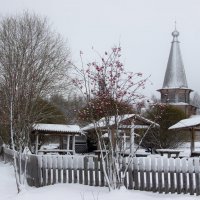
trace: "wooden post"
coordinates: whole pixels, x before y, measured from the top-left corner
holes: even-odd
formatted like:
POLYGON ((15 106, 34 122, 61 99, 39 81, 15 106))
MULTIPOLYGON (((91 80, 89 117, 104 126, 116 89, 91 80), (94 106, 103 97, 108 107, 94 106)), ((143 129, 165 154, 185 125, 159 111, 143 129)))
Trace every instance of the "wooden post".
POLYGON ((60 149, 63 149, 63 135, 60 135, 60 149))
POLYGON ((195 148, 194 142, 195 140, 195 132, 193 127, 191 130, 191 154, 192 154, 195 148))
POLYGON ((38 153, 38 137, 39 137, 36 131, 36 151, 35 149, 36 156, 38 153))
POLYGON ((70 135, 67 135, 67 150, 69 150, 70 142, 70 135))
POLYGON ((130 154, 133 154, 135 150, 134 145, 134 135, 135 137, 134 128, 134 123, 132 120, 131 124, 131 128, 130 139, 130 154))
POLYGON ((73 135, 72 142, 72 146, 73 154, 75 154, 75 135, 73 135))

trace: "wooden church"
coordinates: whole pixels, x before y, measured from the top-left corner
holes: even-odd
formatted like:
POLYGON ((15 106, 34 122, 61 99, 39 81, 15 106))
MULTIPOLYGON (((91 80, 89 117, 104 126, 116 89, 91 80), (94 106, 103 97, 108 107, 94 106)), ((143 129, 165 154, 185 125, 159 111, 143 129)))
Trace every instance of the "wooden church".
POLYGON ((197 108, 194 106, 190 104, 190 93, 194 90, 191 90, 188 86, 184 67, 179 44, 180 43, 178 39, 179 33, 176 29, 176 26, 175 29, 172 33, 173 38, 172 42, 166 70, 163 84, 162 89, 156 90, 160 92, 161 96, 161 103, 164 103, 176 106, 185 112, 186 116, 196 115, 197 108))

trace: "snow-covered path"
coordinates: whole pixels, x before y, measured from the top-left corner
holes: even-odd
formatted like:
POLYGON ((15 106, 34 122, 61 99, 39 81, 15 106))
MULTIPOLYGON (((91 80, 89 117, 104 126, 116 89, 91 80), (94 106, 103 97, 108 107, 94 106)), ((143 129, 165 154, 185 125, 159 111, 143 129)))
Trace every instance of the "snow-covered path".
POLYGON ((15 183, 14 175, 13 171, 13 167, 8 164, 4 164, 3 162, 0 162, 0 200, 43 200, 47 199, 48 200, 124 200, 122 199, 131 200, 133 199, 138 200, 164 200, 196 200, 200 198, 196 196, 185 195, 181 195, 173 194, 175 195, 168 194, 168 195, 149 192, 145 192, 129 190, 122 189, 117 191, 109 192, 107 188, 95 187, 87 186, 76 184, 57 184, 52 186, 48 186, 40 188, 35 188, 27 187, 26 191, 18 195, 15 183))

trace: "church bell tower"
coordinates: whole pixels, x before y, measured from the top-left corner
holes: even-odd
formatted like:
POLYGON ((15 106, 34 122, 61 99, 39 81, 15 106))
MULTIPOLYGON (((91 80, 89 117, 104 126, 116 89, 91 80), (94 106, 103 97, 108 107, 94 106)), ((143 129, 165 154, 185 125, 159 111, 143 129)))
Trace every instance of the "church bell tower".
POLYGON ((170 52, 169 56, 166 70, 163 84, 162 89, 157 90, 160 92, 161 96, 161 103, 164 103, 176 106, 177 107, 184 111, 187 116, 193 115, 196 114, 196 107, 191 105, 190 104, 190 94, 192 90, 188 88, 188 86, 184 67, 180 49, 179 40, 178 41, 179 32, 175 29, 172 33, 173 40, 172 40, 170 52))

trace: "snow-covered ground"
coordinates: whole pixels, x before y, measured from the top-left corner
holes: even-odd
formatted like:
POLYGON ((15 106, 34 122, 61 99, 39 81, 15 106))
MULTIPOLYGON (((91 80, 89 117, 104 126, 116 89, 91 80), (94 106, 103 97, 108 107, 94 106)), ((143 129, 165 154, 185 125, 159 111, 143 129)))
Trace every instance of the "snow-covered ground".
POLYGON ((144 192, 124 189, 118 190, 112 192, 108 192, 108 188, 102 187, 104 188, 98 187, 87 186, 76 184, 58 184, 51 186, 41 187, 43 188, 26 187, 26 190, 19 194, 18 195, 15 183, 13 168, 10 164, 5 164, 0 160, 0 200, 59 200, 124 200, 122 199, 131 200, 133 199, 138 200, 179 200, 196 200, 200 198, 196 196, 171 194, 164 195, 166 194, 161 194, 149 192, 144 192))

